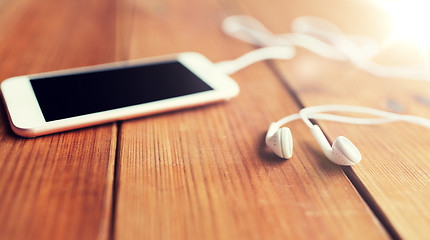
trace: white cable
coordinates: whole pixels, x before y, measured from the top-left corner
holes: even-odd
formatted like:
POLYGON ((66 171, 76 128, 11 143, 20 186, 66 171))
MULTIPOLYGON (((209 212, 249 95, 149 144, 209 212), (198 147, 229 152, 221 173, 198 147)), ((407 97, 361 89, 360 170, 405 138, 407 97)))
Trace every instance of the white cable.
POLYGON ((275 46, 273 47, 265 47, 254 50, 249 52, 234 60, 224 61, 216 63, 216 67, 221 71, 225 73, 230 75, 237 71, 246 67, 247 66, 260 61, 271 59, 285 59, 283 60, 291 59, 295 54, 295 49, 288 47, 275 46))
MULTIPOLYGON (((349 61, 357 67, 379 77, 386 77, 407 78, 419 80, 430 81, 430 70, 429 66, 386 66, 375 63, 371 59, 379 50, 379 46, 375 40, 369 37, 344 35, 338 27, 327 20, 315 17, 300 17, 294 20, 291 25, 292 33, 276 35, 271 32, 260 22, 256 19, 249 16, 238 15, 228 17, 223 21, 222 26, 223 31, 228 35, 241 40, 260 47, 275 46, 280 46, 291 49, 292 56, 284 57, 288 60, 294 56, 294 46, 302 47, 323 57, 340 61, 349 61)), ((237 66, 234 71, 241 70, 237 66)), ((266 55, 263 59, 271 58, 266 55)))
MULTIPOLYGON (((323 120, 346 123, 351 124, 368 125, 381 124, 398 121, 402 120, 390 118, 362 118, 342 116, 335 115, 331 114, 321 113, 308 113, 305 119, 323 120)), ((304 119, 300 113, 296 113, 283 118, 276 122, 277 126, 281 126, 286 124, 291 121, 299 119, 304 119)), ((310 127, 312 126, 312 122, 304 120, 305 124, 310 127)))
POLYGON ((351 124, 368 125, 389 123, 390 122, 403 121, 430 128, 430 120, 418 116, 410 115, 404 115, 388 112, 366 107, 346 105, 321 105, 301 109, 299 113, 289 115, 274 123, 279 127, 293 120, 302 119, 307 126, 311 128, 313 125, 309 119, 322 120, 347 123, 351 124), (350 117, 324 113, 325 112, 348 112, 365 114, 369 115, 378 116, 378 118, 372 118, 350 117))
MULTIPOLYGON (((412 115, 403 115, 390 112, 383 111, 371 108, 359 106, 343 105, 319 105, 321 106, 316 106, 304 108, 300 111, 300 115, 307 125, 311 127, 312 123, 305 117, 312 115, 310 114, 325 112, 348 112, 366 114, 380 117, 387 120, 387 122, 394 121, 403 121, 419 125, 430 128, 430 120, 420 117, 412 115)), ((360 118, 354 118, 358 120, 353 124, 366 124, 364 119, 362 117, 363 123, 358 123, 361 121, 360 118)), ((335 116, 335 118, 339 118, 339 116, 335 116)), ((348 119, 349 122, 352 119, 348 119)), ((368 123, 371 124, 376 124, 374 123, 368 123)))

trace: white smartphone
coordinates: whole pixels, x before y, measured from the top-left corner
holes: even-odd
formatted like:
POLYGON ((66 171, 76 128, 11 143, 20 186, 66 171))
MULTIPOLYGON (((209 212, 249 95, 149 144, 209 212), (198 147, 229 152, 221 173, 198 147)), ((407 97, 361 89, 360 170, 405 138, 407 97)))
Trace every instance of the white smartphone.
POLYGON ((161 112, 196 106, 223 100, 227 100, 238 94, 240 88, 231 78, 216 69, 215 65, 202 55, 197 53, 188 52, 167 56, 66 70, 10 78, 3 81, 1 85, 1 90, 12 128, 16 134, 26 137, 33 137, 120 120, 128 119, 161 112))

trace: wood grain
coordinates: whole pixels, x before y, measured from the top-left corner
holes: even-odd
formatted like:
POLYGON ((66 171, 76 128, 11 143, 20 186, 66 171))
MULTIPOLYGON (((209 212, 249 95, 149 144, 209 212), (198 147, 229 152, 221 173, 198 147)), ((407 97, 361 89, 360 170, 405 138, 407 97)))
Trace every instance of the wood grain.
MULTIPOLYGON (((3 104, 0 105, 0 239, 105 239, 109 238, 112 206, 112 195, 117 128, 115 124, 111 124, 75 131, 32 139, 22 139, 11 132, 3 104)), ((115 27, 109 23, 114 4, 103 1, 53 1, 49 0, 35 1, 3 1, 0 5, 0 79, 18 75, 115 61, 114 41, 115 27)))
MULTIPOLYGON (((337 239, 351 239, 360 236, 371 239, 384 239, 388 236, 341 169, 321 159, 321 155, 307 128, 299 122, 291 124, 296 142, 295 158, 288 161, 282 161, 264 147, 264 135, 270 122, 281 118, 285 113, 298 111, 297 104, 271 70, 262 62, 234 76, 241 87, 240 96, 228 102, 190 110, 186 110, 123 122, 120 128, 117 163, 114 238, 119 239, 337 239)), ((123 58, 134 58, 183 51, 199 51, 214 60, 230 59, 248 51, 250 47, 224 36, 220 30, 221 21, 226 15, 241 10, 241 2, 191 1, 124 1, 118 7, 118 45, 123 48, 118 54, 123 58)))
MULTIPOLYGON (((344 169, 360 192, 395 238, 416 239, 428 239, 430 219, 430 207, 427 202, 430 197, 430 164, 428 160, 430 156, 429 142, 430 138, 429 129, 405 123, 390 124, 379 126, 358 126, 320 122, 324 131, 332 142, 338 136, 343 135, 349 138, 361 150, 363 157, 362 163, 351 168, 344 169)), ((310 106, 324 104, 349 104, 373 107, 383 110, 415 115, 430 118, 429 97, 429 83, 408 79, 393 79, 379 78, 355 68, 350 63, 327 60, 307 51, 299 49, 297 56, 291 61, 276 63, 275 69, 288 84, 304 106, 310 106)), ((317 3, 308 0, 295 5, 285 1, 277 1, 263 10, 258 4, 245 4, 250 14, 257 17, 274 32, 289 32, 288 26, 294 18, 303 15, 314 15, 326 18, 339 25, 345 33, 370 35, 383 43, 381 52, 374 60, 387 65, 412 63, 425 61, 430 56, 429 52, 418 51, 417 47, 402 41, 388 43, 390 23, 387 13, 371 4, 360 1, 348 1, 347 6, 345 1, 333 0, 329 2, 317 3), (312 8, 303 8, 303 5, 313 4, 312 8), (326 8, 327 4, 339 8, 326 8), (266 15, 268 10, 273 14, 269 17, 266 15), (288 9, 288 16, 282 9, 288 9)))
MULTIPOLYGON (((428 236, 430 187, 429 136, 424 128, 403 123, 375 126, 358 126, 318 122, 332 142, 337 135, 345 135, 357 145, 363 154, 363 162, 351 168, 339 168, 326 160, 306 127, 300 122, 289 123, 294 139, 294 158, 285 161, 278 158, 264 146, 264 136, 270 122, 297 111, 302 106, 332 103, 356 104, 376 107, 382 109, 430 117, 428 83, 395 79, 382 79, 356 69, 349 63, 326 60, 300 49, 293 61, 259 63, 234 75, 241 88, 241 94, 230 101, 197 108, 152 116, 32 139, 19 138, 10 131, 4 106, 0 104, 0 239, 357 239, 383 239, 390 238, 424 239, 428 236)), ((387 14, 367 1, 330 0, 323 2, 312 0, 294 1, 274 0, 269 4, 262 1, 186 0, 124 0, 102 1, 6 0, 0 2, 0 79, 18 75, 187 51, 201 52, 214 61, 236 58, 254 47, 225 36, 220 29, 221 20, 231 14, 249 14, 257 17, 274 32, 288 32, 290 23, 296 16, 311 15, 324 17, 338 24, 346 33, 371 35, 383 43, 389 38, 391 24, 387 14)), ((403 43, 388 43, 374 59, 384 64, 409 63, 427 58, 414 47, 403 43)))

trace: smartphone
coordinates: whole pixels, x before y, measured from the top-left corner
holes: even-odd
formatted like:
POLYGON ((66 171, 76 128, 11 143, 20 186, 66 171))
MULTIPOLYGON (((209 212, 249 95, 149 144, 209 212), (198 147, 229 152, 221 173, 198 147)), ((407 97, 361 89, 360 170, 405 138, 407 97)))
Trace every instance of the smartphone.
POLYGON ((24 137, 33 137, 120 120, 124 120, 157 113, 206 104, 218 101, 227 100, 237 95, 239 91, 238 85, 227 75, 217 70, 214 64, 201 54, 190 52, 173 55, 73 69, 10 78, 5 80, 1 84, 1 91, 12 129, 17 134, 24 137))

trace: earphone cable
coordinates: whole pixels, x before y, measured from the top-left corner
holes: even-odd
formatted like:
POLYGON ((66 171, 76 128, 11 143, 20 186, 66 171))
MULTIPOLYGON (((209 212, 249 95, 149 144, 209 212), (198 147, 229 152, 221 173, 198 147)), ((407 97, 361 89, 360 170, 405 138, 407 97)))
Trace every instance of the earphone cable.
POLYGON ((375 63, 371 59, 379 50, 379 46, 375 39, 364 36, 360 36, 344 35, 338 27, 332 23, 324 19, 315 17, 305 16, 297 18, 291 23, 292 33, 289 33, 276 35, 271 32, 260 22, 251 16, 237 15, 228 17, 222 22, 222 29, 227 35, 259 47, 277 47, 284 48, 283 52, 287 52, 284 57, 274 51, 261 51, 255 50, 235 60, 222 62, 218 63, 221 69, 225 69, 226 74, 231 74, 255 62, 270 59, 290 59, 294 57, 295 53, 295 46, 303 48, 323 57, 330 59, 341 61, 349 61, 357 67, 376 76, 383 77, 401 78, 430 81, 430 68, 426 65, 387 66, 375 63), (226 66, 231 63, 230 67, 226 66))
POLYGON ((366 107, 347 105, 319 105, 321 106, 316 106, 304 108, 298 113, 292 114, 281 119, 274 123, 279 127, 295 120, 302 119, 308 127, 312 128, 313 124, 309 119, 320 120, 324 120, 351 124, 368 125, 381 124, 399 121, 407 122, 430 128, 430 120, 418 116, 408 115, 404 115, 388 112, 366 107), (325 113, 323 112, 346 112, 366 114, 376 116, 376 118, 352 117, 325 113))

